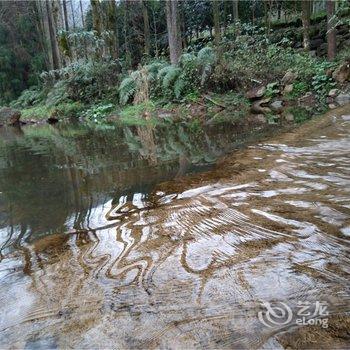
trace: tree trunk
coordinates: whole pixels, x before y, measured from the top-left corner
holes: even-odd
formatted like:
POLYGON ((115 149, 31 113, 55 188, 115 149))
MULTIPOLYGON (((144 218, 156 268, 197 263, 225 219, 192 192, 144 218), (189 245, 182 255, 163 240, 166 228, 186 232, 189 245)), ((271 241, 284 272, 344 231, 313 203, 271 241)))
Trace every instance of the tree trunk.
POLYGON ((67 11, 67 7, 66 0, 63 0, 62 2, 63 8, 64 22, 65 30, 68 31, 69 31, 68 15, 67 11))
POLYGON ((171 64, 178 64, 180 56, 182 52, 181 36, 179 30, 178 7, 178 0, 166 0, 166 14, 167 20, 168 38, 170 54, 170 58, 171 64))
POLYGON ((38 33, 40 33, 41 39, 42 41, 43 51, 45 54, 45 61, 47 70, 52 70, 53 68, 52 52, 50 38, 48 22, 48 18, 46 8, 46 3, 44 3, 40 0, 36 0, 36 4, 38 17, 38 24, 39 28, 38 33))
POLYGON ((332 0, 327 0, 326 7, 327 5, 327 35, 328 55, 328 59, 333 61, 336 55, 336 31, 335 24, 336 26, 335 13, 335 2, 332 0))
POLYGON ((158 43, 157 26, 155 16, 155 12, 154 10, 152 11, 153 25, 154 36, 155 50, 155 57, 158 58, 159 56, 158 43))
POLYGON ((142 4, 142 8, 144 27, 144 49, 145 55, 149 56, 150 54, 150 28, 149 21, 148 10, 147 5, 145 0, 141 0, 142 4))
POLYGON ((278 0, 277 1, 277 14, 278 20, 281 20, 282 2, 278 0))
POLYGON ((53 69, 59 69, 60 67, 60 60, 59 49, 57 41, 55 22, 51 4, 50 0, 46 0, 46 9, 48 21, 48 27, 50 40, 50 44, 52 53, 52 63, 53 69))
POLYGON ((82 0, 80 0, 80 5, 81 19, 83 28, 85 28, 84 14, 83 11, 82 0))
POLYGON ((302 11, 302 15, 303 35, 303 46, 305 50, 310 50, 310 36, 309 32, 310 22, 310 5, 308 0, 302 0, 301 3, 302 11))
POLYGON ((239 0, 233 0, 233 18, 234 22, 240 21, 239 20, 239 11, 238 7, 239 3, 239 0))
POLYGON ((93 30, 94 30, 100 35, 102 31, 101 14, 100 4, 99 0, 91 0, 91 5, 93 24, 93 30))
POLYGON ((117 27, 117 11, 116 4, 115 0, 108 0, 107 9, 107 29, 110 33, 109 44, 109 48, 110 54, 113 58, 118 59, 119 55, 119 41, 117 27))
POLYGON ((127 69, 131 68, 131 64, 132 64, 131 60, 131 56, 129 47, 128 32, 128 23, 127 18, 128 20, 129 4, 129 0, 125 0, 124 3, 123 26, 124 42, 125 60, 125 64, 127 69))
POLYGON ((74 13, 73 0, 71 0, 70 3, 71 11, 72 15, 73 27, 75 30, 76 26, 75 15, 74 13))
POLYGON ((213 13, 214 31, 214 41, 216 46, 218 47, 220 42, 221 37, 220 26, 220 18, 219 5, 219 1, 215 0, 212 2, 213 8, 213 13))

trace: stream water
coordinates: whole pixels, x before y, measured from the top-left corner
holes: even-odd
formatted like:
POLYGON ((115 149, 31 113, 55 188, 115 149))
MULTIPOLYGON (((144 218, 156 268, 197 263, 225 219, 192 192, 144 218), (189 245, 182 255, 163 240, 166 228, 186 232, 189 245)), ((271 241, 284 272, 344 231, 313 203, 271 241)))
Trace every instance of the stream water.
POLYGON ((36 349, 71 348, 208 348, 212 349, 345 348, 350 347, 350 292, 349 288, 350 258, 350 107, 343 107, 287 133, 237 149, 251 135, 236 134, 233 129, 188 130, 181 127, 169 128, 156 132, 148 127, 95 129, 81 126, 40 127, 0 130, 0 238, 1 242, 0 283, 0 347, 36 349), (232 149, 236 150, 211 167, 218 158, 232 149))

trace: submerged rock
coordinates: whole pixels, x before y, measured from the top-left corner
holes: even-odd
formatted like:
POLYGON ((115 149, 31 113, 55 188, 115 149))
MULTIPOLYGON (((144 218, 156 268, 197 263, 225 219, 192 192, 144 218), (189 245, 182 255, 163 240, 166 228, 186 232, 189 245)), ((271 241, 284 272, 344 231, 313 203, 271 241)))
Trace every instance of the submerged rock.
POLYGON ((21 116, 21 112, 17 110, 13 109, 9 107, 4 107, 0 109, 0 126, 3 125, 15 125, 19 123, 19 120, 21 116))

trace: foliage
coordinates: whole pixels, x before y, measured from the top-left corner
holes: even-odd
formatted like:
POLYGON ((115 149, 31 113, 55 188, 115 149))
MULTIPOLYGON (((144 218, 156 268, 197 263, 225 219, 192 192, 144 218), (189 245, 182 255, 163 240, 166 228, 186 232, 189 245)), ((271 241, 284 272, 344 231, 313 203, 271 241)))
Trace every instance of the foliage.
POLYGON ((17 100, 13 101, 11 105, 16 108, 24 108, 38 104, 40 102, 44 99, 45 95, 44 91, 37 87, 33 87, 31 88, 23 91, 17 100))
POLYGON ((308 112, 305 108, 299 107, 291 107, 287 109, 286 112, 291 113, 294 117, 295 122, 300 123, 301 123, 309 119, 310 117, 310 112, 308 112))
POLYGON ((155 98, 164 98, 168 100, 178 100, 187 94, 194 93, 204 86, 211 74, 213 66, 216 62, 216 56, 213 49, 209 47, 205 47, 198 52, 198 54, 192 53, 185 53, 181 56, 179 64, 176 66, 168 64, 162 60, 153 62, 132 72, 127 76, 123 80, 118 88, 120 105, 124 105, 131 101, 133 97, 138 95, 142 89, 148 89, 149 95, 155 98), (146 81, 142 80, 142 70, 147 74, 146 81))
POLYGON ((68 103, 62 103, 55 106, 43 105, 38 105, 22 109, 22 120, 35 119, 42 120, 47 119, 50 117, 74 117, 81 113, 84 109, 84 105, 79 102, 72 102, 68 103))
POLYGON ((41 49, 38 33, 35 23, 32 19, 35 2, 9 1, 2 1, 0 4, 0 104, 7 103, 17 97, 24 90, 37 83, 39 72, 44 69, 44 55, 41 49))
POLYGON ((286 96, 290 99, 297 98, 303 95, 308 91, 310 87, 309 84, 303 81, 298 81, 293 84, 293 90, 286 96))
POLYGON ((94 100, 100 99, 112 92, 112 86, 117 85, 119 80, 119 66, 117 62, 108 60, 99 62, 91 61, 87 62, 79 61, 71 64, 61 69, 42 73, 41 76, 45 86, 51 86, 53 84, 52 90, 56 90, 54 94, 58 100, 66 99, 70 99, 74 101, 80 101, 88 103, 94 100), (58 83, 55 82, 59 79, 58 83))
POLYGON ((93 106, 85 111, 83 114, 86 117, 90 120, 96 123, 100 123, 104 121, 107 116, 112 112, 115 107, 112 103, 102 103, 93 106))
POLYGON ((278 83, 276 82, 272 83, 267 84, 266 89, 265 96, 268 97, 275 97, 279 92, 278 83))

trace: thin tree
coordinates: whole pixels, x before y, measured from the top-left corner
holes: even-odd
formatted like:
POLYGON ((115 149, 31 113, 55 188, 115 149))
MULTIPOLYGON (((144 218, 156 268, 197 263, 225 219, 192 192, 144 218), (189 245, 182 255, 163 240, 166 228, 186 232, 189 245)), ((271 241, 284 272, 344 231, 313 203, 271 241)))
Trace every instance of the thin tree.
POLYGON ((80 9, 81 15, 82 27, 84 28, 85 26, 84 13, 83 11, 82 0, 79 1, 80 5, 80 9))
POLYGON ((332 0, 327 0, 326 4, 327 14, 327 42, 328 52, 327 50, 329 60, 334 60, 334 59, 336 55, 336 30, 335 25, 336 21, 335 14, 335 2, 332 0))
POLYGON ((309 32, 310 24, 310 5, 308 0, 303 0, 301 1, 302 15, 303 35, 303 46, 305 50, 310 50, 310 36, 309 32))
POLYGON ((178 0, 166 0, 166 14, 167 22, 168 38, 170 54, 170 60, 172 64, 177 64, 181 55, 182 51, 182 45, 179 27, 178 4, 178 0))
POLYGON ((215 0, 212 2, 213 8, 213 13, 214 31, 214 41, 216 46, 218 47, 221 39, 220 22, 220 16, 219 5, 219 1, 215 0))
POLYGON ((151 48, 150 39, 150 28, 149 21, 148 10, 147 5, 145 0, 141 0, 142 10, 143 17, 144 31, 144 51, 145 55, 149 56, 150 54, 150 46, 151 48))
POLYGON ((234 22, 240 21, 239 20, 239 0, 233 0, 232 4, 233 8, 233 18, 234 22))
POLYGON ((107 7, 107 28, 110 33, 109 40, 109 44, 110 54, 113 58, 117 59, 119 56, 119 40, 117 28, 117 11, 116 4, 115 0, 108 0, 107 7))
POLYGON ((64 22, 65 30, 68 31, 69 31, 68 14, 67 9, 67 5, 66 0, 62 0, 64 22))
POLYGON ((100 4, 99 0, 91 0, 91 6, 93 25, 93 29, 100 35, 102 31, 102 24, 101 13, 100 4))
POLYGON ((72 16, 73 26, 74 30, 76 28, 75 13, 73 5, 73 0, 71 0, 70 3, 71 10, 72 16))
POLYGON ((46 0, 46 10, 48 22, 49 35, 50 39, 50 44, 52 52, 52 68, 55 69, 59 69, 60 67, 60 57, 58 44, 57 39, 56 24, 53 13, 52 4, 50 0, 46 0))

